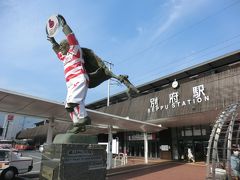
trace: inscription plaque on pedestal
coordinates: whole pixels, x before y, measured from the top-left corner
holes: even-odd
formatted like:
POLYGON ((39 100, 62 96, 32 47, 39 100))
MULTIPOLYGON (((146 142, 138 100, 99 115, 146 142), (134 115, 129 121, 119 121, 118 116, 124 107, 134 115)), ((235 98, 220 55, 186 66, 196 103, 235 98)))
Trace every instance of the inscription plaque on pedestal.
POLYGON ((88 180, 105 180, 106 176, 106 154, 105 147, 95 144, 51 144, 44 147, 44 151, 42 155, 42 161, 40 175, 40 180, 81 180, 79 179, 88 180))

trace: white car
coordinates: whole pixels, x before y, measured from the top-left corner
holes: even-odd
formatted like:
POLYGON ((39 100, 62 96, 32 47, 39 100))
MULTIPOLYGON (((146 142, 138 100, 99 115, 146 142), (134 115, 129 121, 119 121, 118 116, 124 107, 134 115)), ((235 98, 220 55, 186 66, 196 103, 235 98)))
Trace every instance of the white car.
POLYGON ((33 167, 33 159, 30 157, 23 157, 18 153, 16 153, 16 150, 10 149, 0 149, 0 179, 10 180, 14 179, 15 175, 20 174, 22 174, 31 171, 33 167))

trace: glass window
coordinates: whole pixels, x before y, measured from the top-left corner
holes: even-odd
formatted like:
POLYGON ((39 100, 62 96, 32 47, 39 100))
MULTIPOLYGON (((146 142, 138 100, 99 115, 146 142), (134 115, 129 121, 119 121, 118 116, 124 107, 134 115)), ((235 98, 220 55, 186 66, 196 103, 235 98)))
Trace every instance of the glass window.
POLYGON ((193 128, 193 135, 196 136, 201 136, 201 127, 200 126, 196 126, 194 127, 193 128))
POLYGON ((182 129, 181 132, 181 136, 185 136, 184 133, 184 129, 182 129))
POLYGON ((0 161, 8 161, 9 159, 9 153, 5 151, 0 151, 0 161))
POLYGON ((184 136, 184 128, 176 128, 177 132, 177 136, 180 137, 184 136))
POLYGON ((202 135, 206 135, 206 129, 204 127, 202 130, 202 135))
POLYGON ((186 127, 185 130, 185 136, 192 136, 192 128, 190 127, 186 127))

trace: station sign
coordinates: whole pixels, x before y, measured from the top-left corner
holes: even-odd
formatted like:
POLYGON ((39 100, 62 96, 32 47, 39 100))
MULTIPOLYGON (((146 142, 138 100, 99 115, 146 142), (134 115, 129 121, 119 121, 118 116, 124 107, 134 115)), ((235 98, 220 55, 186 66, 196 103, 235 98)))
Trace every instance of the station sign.
POLYGON ((175 90, 167 96, 169 97, 168 102, 161 102, 161 97, 154 97, 149 100, 149 104, 148 113, 152 113, 154 112, 172 109, 176 109, 180 107, 191 106, 189 105, 199 104, 210 100, 209 96, 205 94, 205 88, 203 84, 202 84, 192 87, 192 96, 191 98, 181 99, 180 97, 180 93, 176 90, 175 90))
POLYGON ((161 145, 160 148, 162 151, 169 151, 170 150, 170 146, 168 145, 161 145))
MULTIPOLYGON (((144 140, 144 135, 142 134, 136 134, 128 136, 128 140, 131 141, 135 141, 144 140)), ((155 140, 156 138, 156 134, 152 133, 154 134, 147 134, 147 140, 155 140)))

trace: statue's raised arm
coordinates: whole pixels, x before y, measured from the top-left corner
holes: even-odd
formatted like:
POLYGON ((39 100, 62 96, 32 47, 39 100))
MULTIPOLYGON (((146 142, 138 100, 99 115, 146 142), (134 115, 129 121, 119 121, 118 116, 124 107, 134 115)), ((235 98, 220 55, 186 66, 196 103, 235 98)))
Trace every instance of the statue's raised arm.
MULTIPOLYGON (((62 54, 66 54, 67 53, 67 49, 69 49, 69 38, 65 39, 58 44, 53 36, 54 35, 50 36, 48 34, 47 39, 47 40, 51 42, 53 50, 54 50, 57 55, 60 52, 62 52, 62 54)), ((65 18, 61 15, 57 15, 56 18, 58 19, 59 23, 62 28, 63 33, 68 37, 68 35, 73 34, 73 32, 69 26, 66 22, 65 18)), ((53 23, 54 21, 49 20, 49 23, 53 23)), ((46 29, 46 33, 49 34, 47 30, 47 26, 46 29)), ((55 25, 58 26, 58 25, 59 24, 55 25)))
POLYGON ((73 33, 73 32, 69 26, 66 22, 65 18, 61 15, 59 15, 57 16, 60 22, 60 26, 61 25, 63 29, 62 28, 63 33, 67 36, 72 33, 73 33))
POLYGON ((56 41, 54 37, 47 37, 47 40, 51 42, 52 44, 52 49, 56 52, 54 53, 59 53, 60 51, 60 46, 56 41))

